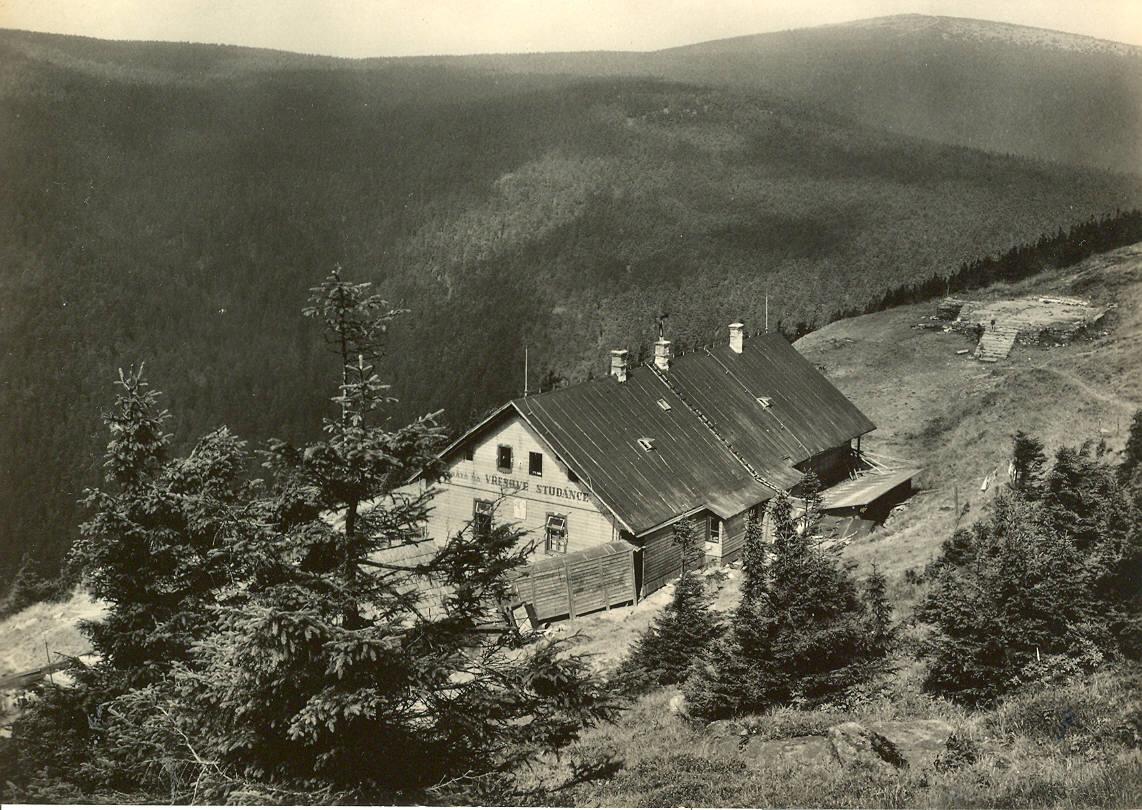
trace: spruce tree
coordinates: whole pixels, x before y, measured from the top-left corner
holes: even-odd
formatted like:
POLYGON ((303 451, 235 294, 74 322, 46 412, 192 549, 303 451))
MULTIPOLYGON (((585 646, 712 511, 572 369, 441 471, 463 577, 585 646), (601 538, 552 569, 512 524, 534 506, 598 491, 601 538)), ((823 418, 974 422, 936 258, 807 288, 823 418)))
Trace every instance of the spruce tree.
POLYGON ((1039 491, 1046 466, 1046 459, 1042 442, 1020 430, 1016 433, 1013 441, 1012 462, 1012 487, 1030 497, 1034 497, 1039 491))
POLYGON ((630 655, 620 669, 617 679, 624 690, 633 693, 650 688, 681 683, 693 662, 699 659, 720 631, 719 623, 710 608, 711 601, 705 590, 701 576, 690 564, 694 557, 702 552, 693 525, 684 519, 674 526, 673 541, 679 552, 681 574, 675 586, 672 601, 662 611, 651 626, 635 641, 630 655))
POLYGON ((1133 416, 1118 471, 1118 475, 1121 481, 1125 483, 1137 478, 1142 470, 1142 409, 1137 409, 1133 416))
POLYGON ((108 488, 87 490, 84 503, 94 514, 81 528, 81 535, 72 552, 71 563, 79 569, 92 595, 110 605, 104 617, 83 625, 105 674, 125 687, 143 686, 162 676, 173 662, 188 660, 192 645, 210 631, 210 609, 216 592, 228 586, 232 572, 231 540, 244 529, 234 510, 250 493, 241 479, 246 462, 245 445, 223 427, 203 437, 186 457, 169 459, 170 436, 163 431, 170 414, 157 406, 159 394, 148 386, 140 369, 119 373, 119 394, 112 409, 104 418, 111 435, 104 462, 108 488))
POLYGON ((743 580, 742 585, 742 600, 753 601, 765 593, 767 586, 767 551, 764 537, 763 516, 756 514, 756 510, 747 518, 742 563, 743 580))
POLYGON ((887 581, 874 562, 872 570, 865 582, 865 593, 864 597, 867 611, 867 643, 871 652, 878 655, 885 655, 889 653, 896 634, 896 629, 892 621, 892 608, 887 596, 887 581))
POLYGON ((431 415, 399 428, 389 428, 384 413, 390 398, 374 369, 388 324, 399 313, 362 284, 349 284, 334 274, 316 289, 307 313, 325 324, 342 379, 321 439, 300 447, 272 441, 264 459, 272 478, 259 523, 268 530, 251 533, 253 568, 241 596, 222 613, 222 630, 201 647, 197 668, 184 678, 186 704, 201 721, 199 738, 215 759, 245 778, 301 788, 316 785, 351 801, 412 801, 473 796, 482 787, 505 788, 518 765, 572 742, 582 728, 612 714, 607 692, 560 640, 517 651, 509 634, 488 634, 510 594, 510 576, 529 552, 517 533, 503 526, 481 527, 432 541, 422 535, 433 491, 410 491, 404 484, 414 472, 439 473, 436 457, 444 432, 431 415), (429 552, 410 564, 394 553, 427 543, 429 552))
MULTIPOLYGON (((295 803, 415 801, 516 803, 530 798, 513 780, 524 764, 568 745, 585 726, 614 715, 609 693, 562 639, 521 648, 516 634, 495 631, 515 571, 529 551, 516 532, 498 525, 433 540, 422 535, 433 492, 404 486, 413 472, 434 476, 443 431, 430 416, 398 428, 386 424, 387 390, 374 371, 386 328, 397 312, 367 289, 333 276, 315 290, 310 314, 326 325, 342 377, 320 439, 298 446, 274 440, 263 453, 266 487, 244 482, 245 448, 224 428, 205 437, 186 458, 169 459, 165 415, 139 373, 123 374, 117 404, 109 415, 108 487, 87 496, 95 512, 74 555, 96 594, 111 603, 106 617, 90 629, 101 664, 81 674, 79 687, 52 692, 18 724, 20 788, 28 798, 127 798, 135 801, 295 803), (427 543, 428 552, 403 561, 401 551, 427 543)), ((602 758, 573 765, 573 778, 584 779, 611 766, 602 758)))
POLYGON ((136 795, 147 802, 155 771, 163 771, 158 745, 123 715, 122 708, 142 693, 152 695, 172 687, 172 672, 193 662, 195 646, 214 633, 217 601, 233 596, 234 577, 244 564, 241 539, 248 527, 243 511, 255 489, 242 481, 246 460, 244 445, 223 427, 207 435, 185 457, 169 458, 170 436, 163 431, 170 414, 158 406, 159 394, 146 383, 141 368, 119 373, 118 396, 104 419, 110 434, 104 464, 106 485, 85 493, 85 504, 93 511, 72 551, 71 562, 92 594, 108 605, 103 617, 81 625, 99 659, 93 667, 73 666, 74 686, 47 688, 38 702, 18 720, 13 730, 20 756, 13 776, 28 799, 87 801, 136 795))
MULTIPOLYGON (((710 653, 707 663, 692 670, 685 689, 692 714, 708 719, 762 711, 777 705, 811 706, 842 699, 849 690, 883 670, 887 644, 869 634, 874 624, 847 567, 841 564, 834 551, 822 547, 815 534, 819 511, 813 478, 807 477, 802 486, 807 508, 797 516, 791 498, 782 492, 770 505, 774 553, 765 573, 765 589, 751 586, 751 597, 743 598, 732 619, 729 633, 710 653)), ((876 609, 886 613, 887 600, 876 609)))

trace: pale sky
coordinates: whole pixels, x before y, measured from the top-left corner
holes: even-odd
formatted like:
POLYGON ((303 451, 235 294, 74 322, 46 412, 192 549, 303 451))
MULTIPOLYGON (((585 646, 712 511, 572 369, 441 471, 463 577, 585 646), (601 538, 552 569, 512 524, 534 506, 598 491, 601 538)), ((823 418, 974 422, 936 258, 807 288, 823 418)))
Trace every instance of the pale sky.
POLYGON ((577 50, 649 50, 726 37, 902 13, 917 13, 979 18, 1042 27, 1142 45, 1142 0, 231 0, 0 0, 0 27, 109 38, 226 43, 350 57, 577 50))

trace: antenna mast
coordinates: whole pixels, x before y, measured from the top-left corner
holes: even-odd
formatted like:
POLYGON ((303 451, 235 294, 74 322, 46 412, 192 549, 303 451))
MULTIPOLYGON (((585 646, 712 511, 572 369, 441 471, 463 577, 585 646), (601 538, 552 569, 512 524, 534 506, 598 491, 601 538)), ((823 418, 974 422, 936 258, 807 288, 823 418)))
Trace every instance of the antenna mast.
POLYGON ((768 333, 768 294, 766 291, 765 298, 765 321, 764 330, 767 335, 768 333))
POLYGON ((529 393, 528 382, 528 347, 526 341, 524 344, 524 381, 523 396, 527 397, 529 393))

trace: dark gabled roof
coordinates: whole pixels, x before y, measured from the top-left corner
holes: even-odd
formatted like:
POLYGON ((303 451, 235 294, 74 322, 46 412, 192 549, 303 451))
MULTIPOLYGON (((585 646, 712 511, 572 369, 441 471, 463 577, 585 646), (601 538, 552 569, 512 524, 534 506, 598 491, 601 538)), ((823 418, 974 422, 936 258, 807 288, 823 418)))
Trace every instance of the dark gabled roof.
POLYGON ((446 448, 443 458, 513 412, 519 414, 627 530, 638 536, 684 515, 706 509, 726 519, 796 484, 801 475, 793 466, 876 428, 872 423, 780 335, 761 335, 746 340, 741 355, 724 346, 701 350, 674 360, 666 373, 649 366, 633 369, 623 384, 610 376, 537 395, 512 400, 446 448), (638 440, 649 439, 650 450, 638 440))
POLYGON ((762 476, 773 475, 777 481, 782 465, 799 463, 875 429, 875 425, 824 376, 779 334, 765 334, 746 339, 740 355, 725 345, 700 350, 675 360, 666 376, 670 384, 710 419, 714 427, 762 476), (770 400, 767 408, 758 401, 758 397, 770 400))
POLYGON ((637 536, 684 513, 707 507, 726 518, 775 495, 774 490, 754 478, 723 443, 693 411, 648 368, 633 369, 624 383, 608 377, 513 401, 512 405, 594 494, 637 536), (648 451, 638 442, 640 438, 652 439, 653 447, 648 451), (666 411, 657 403, 661 398, 670 408, 666 411))

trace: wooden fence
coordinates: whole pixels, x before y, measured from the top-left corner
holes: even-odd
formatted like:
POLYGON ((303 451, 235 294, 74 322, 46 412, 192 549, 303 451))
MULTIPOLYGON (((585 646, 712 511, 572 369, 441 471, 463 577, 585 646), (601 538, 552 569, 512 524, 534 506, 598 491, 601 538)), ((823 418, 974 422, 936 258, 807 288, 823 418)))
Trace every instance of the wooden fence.
POLYGON ((618 541, 563 555, 545 557, 529 565, 513 585, 518 601, 533 605, 536 617, 542 621, 564 616, 571 618, 590 612, 637 601, 634 555, 635 547, 625 542, 618 541))

